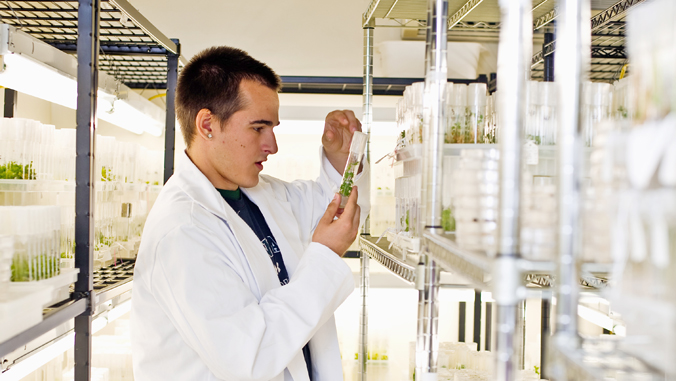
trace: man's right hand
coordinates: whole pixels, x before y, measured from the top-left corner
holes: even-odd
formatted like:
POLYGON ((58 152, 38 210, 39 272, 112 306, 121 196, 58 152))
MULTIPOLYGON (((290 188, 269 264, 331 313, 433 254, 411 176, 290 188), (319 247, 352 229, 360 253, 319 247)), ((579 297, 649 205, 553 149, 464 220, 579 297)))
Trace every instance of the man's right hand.
POLYGON ((342 214, 338 215, 338 211, 340 202, 340 195, 336 194, 327 208, 326 212, 320 220, 313 234, 312 241, 323 244, 335 252, 342 257, 355 240, 359 229, 360 217, 360 208, 357 204, 358 193, 356 185, 352 190, 342 214))

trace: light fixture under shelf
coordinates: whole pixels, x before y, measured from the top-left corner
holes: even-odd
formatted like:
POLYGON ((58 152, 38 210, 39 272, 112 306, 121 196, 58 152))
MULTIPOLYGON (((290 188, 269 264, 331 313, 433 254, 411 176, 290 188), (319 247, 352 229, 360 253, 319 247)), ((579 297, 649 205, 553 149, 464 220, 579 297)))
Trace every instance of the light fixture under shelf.
MULTIPOLYGON (((7 24, 0 24, 0 53, 2 60, 0 67, 0 85, 71 109, 76 109, 77 101, 77 59, 7 24)), ((161 136, 164 129, 165 117, 165 110, 142 97, 114 78, 99 71, 99 87, 98 91, 97 116, 100 119, 137 134, 148 133, 154 136, 161 136)))

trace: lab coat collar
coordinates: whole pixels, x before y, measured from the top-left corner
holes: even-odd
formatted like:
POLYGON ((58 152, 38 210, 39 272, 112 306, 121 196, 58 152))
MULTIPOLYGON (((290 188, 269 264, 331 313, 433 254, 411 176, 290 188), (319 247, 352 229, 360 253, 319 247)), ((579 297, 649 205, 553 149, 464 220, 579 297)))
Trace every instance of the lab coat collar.
POLYGON ((194 164, 185 151, 179 155, 177 163, 176 171, 169 181, 175 181, 180 188, 196 202, 210 212, 224 220, 226 220, 225 202, 214 186, 195 164, 194 164))

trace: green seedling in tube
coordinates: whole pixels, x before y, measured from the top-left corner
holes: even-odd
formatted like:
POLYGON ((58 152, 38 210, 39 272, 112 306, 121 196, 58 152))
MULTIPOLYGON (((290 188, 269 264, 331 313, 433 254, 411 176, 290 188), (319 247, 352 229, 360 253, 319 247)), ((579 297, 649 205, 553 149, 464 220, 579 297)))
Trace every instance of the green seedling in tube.
POLYGON ((343 175, 343 178, 338 192, 341 196, 340 208, 345 208, 348 199, 352 190, 354 179, 358 172, 365 149, 367 140, 367 134, 358 131, 355 131, 353 135, 351 144, 350 146, 349 155, 343 175))

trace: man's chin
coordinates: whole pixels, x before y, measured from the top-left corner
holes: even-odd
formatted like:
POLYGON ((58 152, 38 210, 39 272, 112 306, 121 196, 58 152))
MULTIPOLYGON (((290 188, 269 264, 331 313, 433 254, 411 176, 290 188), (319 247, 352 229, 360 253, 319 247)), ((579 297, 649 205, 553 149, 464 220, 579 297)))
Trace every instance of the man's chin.
POLYGON ((256 176, 256 178, 249 181, 243 182, 242 184, 238 185, 243 188, 252 188, 258 185, 259 181, 259 176, 256 176))

